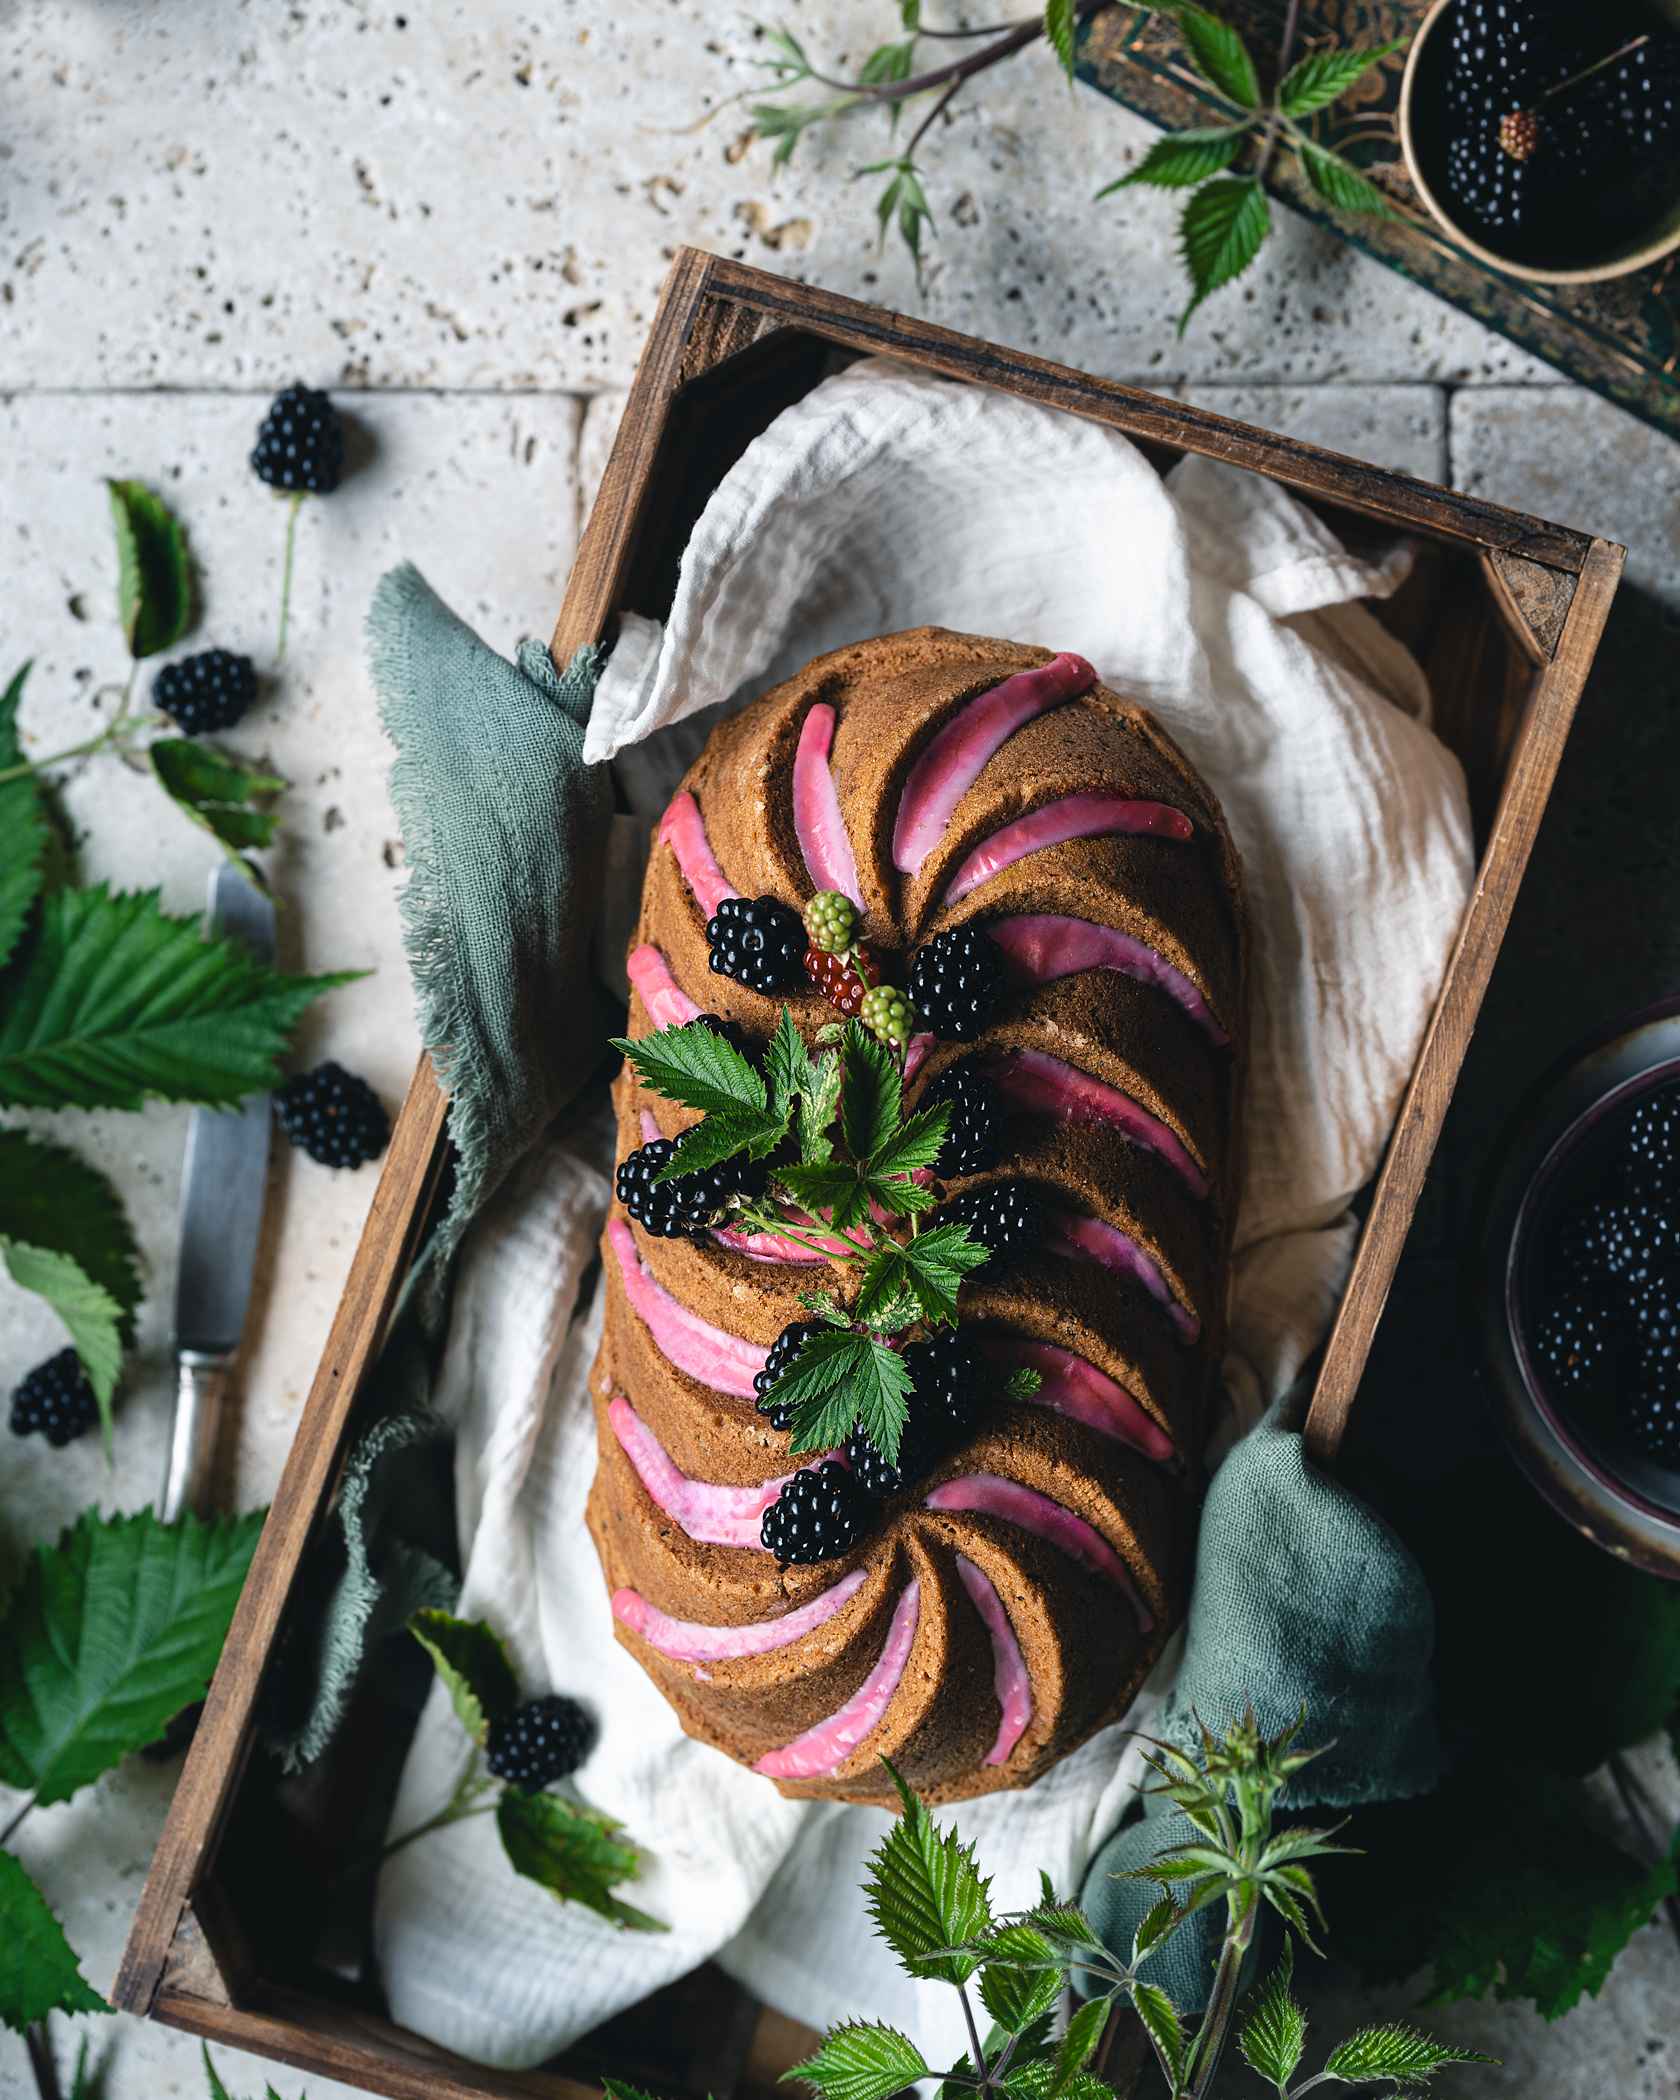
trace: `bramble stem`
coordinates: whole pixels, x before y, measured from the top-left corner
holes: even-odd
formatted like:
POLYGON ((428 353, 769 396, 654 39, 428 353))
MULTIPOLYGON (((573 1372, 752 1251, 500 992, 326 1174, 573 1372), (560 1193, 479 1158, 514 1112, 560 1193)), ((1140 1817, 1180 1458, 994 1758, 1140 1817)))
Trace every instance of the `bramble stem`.
POLYGON ((957 1988, 970 2039, 972 2060, 980 2080, 981 2090, 985 2092, 989 2083, 987 2076, 984 2054, 965 1984, 959 1984, 957 1988))
POLYGON ((1650 41, 1647 33, 1633 39, 1615 51, 1562 82, 1544 91, 1536 100, 1536 105, 1571 88, 1650 41))
POLYGON ((275 664, 277 669, 284 660, 292 578, 295 535, 298 513, 308 491, 297 491, 290 499, 285 545, 279 630, 275 664))
POLYGON ((61 2100, 61 2091, 45 2018, 28 2023, 26 2030, 26 2047, 40 2100, 61 2100))
POLYGON ((35 1796, 32 1792, 25 1800, 15 1814, 0 1833, 0 1845, 9 1840, 35 1804, 35 1796))
MULTIPOLYGON (((1289 0, 1277 66, 1277 79, 1280 84, 1289 72, 1298 33, 1301 0, 1289 0)), ((1263 180, 1275 151, 1281 118, 1274 89, 1267 127, 1262 143, 1254 177, 1257 182, 1263 180)))
MULTIPOLYGON (((811 77, 823 85, 854 96, 858 100, 885 105, 907 100, 949 83, 957 87, 980 72, 1013 55, 1044 33, 1044 16, 1014 26, 976 54, 921 73, 903 81, 867 84, 845 81, 813 71, 811 77)), ((1084 19, 1098 11, 1109 0, 1076 0, 1075 20, 1084 19)), ((977 35, 983 32, 931 32, 927 35, 977 35)))

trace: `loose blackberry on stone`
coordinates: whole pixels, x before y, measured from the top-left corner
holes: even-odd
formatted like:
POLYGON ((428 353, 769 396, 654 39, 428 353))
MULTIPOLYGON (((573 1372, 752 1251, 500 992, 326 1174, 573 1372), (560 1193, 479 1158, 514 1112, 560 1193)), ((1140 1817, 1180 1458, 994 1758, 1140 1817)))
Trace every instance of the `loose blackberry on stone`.
POLYGON ((272 402, 260 428, 250 464, 262 481, 279 490, 295 493, 328 494, 338 487, 344 463, 345 441, 342 421, 325 393, 297 384, 284 389, 272 402))
POLYGON ((577 1770, 588 1755, 595 1738, 595 1725, 578 1702, 561 1694, 551 1694, 526 1702, 489 1725, 486 1760, 492 1773, 527 1793, 534 1793, 577 1770))
POLYGON ((216 647, 162 666, 152 683, 152 704, 173 719, 185 735, 196 736, 223 730, 237 722, 257 699, 258 681, 251 658, 216 647))
POLYGON ((995 1275, 1014 1265, 1042 1240, 1049 1224, 1045 1205, 1021 1183, 994 1183, 958 1197, 939 1213, 940 1222, 965 1224, 971 1239, 989 1250, 986 1274, 995 1275))
POLYGON ((979 926, 970 923, 943 933, 917 950, 909 975, 908 996, 923 1026, 942 1039, 966 1041, 975 1039, 1003 1002, 1005 991, 1004 952, 979 926))
POLYGON ((812 1564, 842 1557, 852 1549, 869 1516, 869 1500, 846 1466, 835 1458, 793 1474, 761 1519, 761 1544, 782 1564, 812 1564))
POLYGON ((990 1170, 998 1163, 1000 1137, 1005 1111, 1002 1094, 996 1082, 974 1064, 962 1063, 949 1068, 926 1090, 921 1106, 948 1106, 950 1113, 945 1140, 934 1163, 934 1173, 945 1178, 965 1176, 990 1170))
POLYGON ((367 1083, 331 1060, 286 1082, 273 1096, 276 1111, 285 1134, 319 1163, 334 1168, 354 1168, 381 1155, 389 1141, 390 1127, 386 1112, 367 1083))
POLYGON ((97 1400, 92 1387, 83 1372, 76 1349, 72 1345, 34 1367, 11 1392, 10 1427, 14 1435, 23 1436, 39 1432, 54 1446, 61 1448, 93 1427, 99 1419, 97 1400))
POLYGON ((771 1403, 767 1397, 775 1383, 791 1365, 806 1340, 826 1330, 826 1323, 819 1321, 794 1322, 784 1328, 767 1355, 765 1366, 753 1379, 757 1411, 768 1417, 773 1430, 786 1431, 792 1428, 794 1409, 789 1403, 771 1403))
POLYGON ((768 895, 753 899, 737 897, 723 899, 706 929, 710 968, 765 996, 802 989, 806 986, 805 958, 807 938, 800 915, 768 895))

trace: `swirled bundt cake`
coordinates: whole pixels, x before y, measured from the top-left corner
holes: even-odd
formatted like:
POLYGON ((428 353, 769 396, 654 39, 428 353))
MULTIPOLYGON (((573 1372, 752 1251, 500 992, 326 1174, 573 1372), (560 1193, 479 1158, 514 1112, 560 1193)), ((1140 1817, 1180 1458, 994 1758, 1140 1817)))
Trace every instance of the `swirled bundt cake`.
POLYGON ((806 1046, 833 1043, 844 1025, 896 1047, 907 1112, 939 1103, 948 1115, 916 1225, 958 1222, 989 1256, 961 1285, 957 1323, 898 1335, 911 1416, 890 1459, 863 1430, 795 1457, 791 1407, 766 1396, 856 1289, 834 1212, 812 1204, 797 1232, 729 1221, 775 1186, 781 1153, 672 1176, 667 1146, 701 1119, 625 1067, 615 1085, 621 1168, 605 1239, 606 1329, 592 1378, 601 1456, 588 1513, 623 1642, 694 1734, 798 1795, 892 1804, 883 1754, 932 1802, 1028 1784, 1127 1707, 1185 1606, 1205 1416, 1223 1345, 1246 1016, 1247 916, 1241 869, 1214 796, 1147 711, 1102 686, 1079 657, 927 628, 827 654, 717 727, 672 803, 652 852, 631 960, 630 1040, 697 1021, 761 1065, 785 1009, 806 1046))

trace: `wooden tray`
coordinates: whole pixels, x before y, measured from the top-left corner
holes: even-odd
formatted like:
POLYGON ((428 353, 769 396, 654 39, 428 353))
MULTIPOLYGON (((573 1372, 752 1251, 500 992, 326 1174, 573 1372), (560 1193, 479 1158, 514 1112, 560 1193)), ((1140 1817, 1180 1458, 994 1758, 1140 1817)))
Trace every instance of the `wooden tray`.
MULTIPOLYGON (((1428 666, 1438 731, 1466 763, 1483 851, 1479 879, 1374 1192, 1351 1278, 1324 1354, 1306 1433, 1319 1463, 1332 1461, 1624 558, 1622 549, 1580 533, 689 249, 676 255, 571 578, 551 648, 556 662, 611 632, 618 612, 668 613, 682 549, 708 496, 754 436, 827 374, 859 355, 883 352, 936 373, 1009 391, 1110 425, 1129 435, 1161 470, 1191 451, 1274 476, 1324 512, 1345 537, 1401 527, 1423 543, 1410 583, 1377 611, 1428 666)), ((384 2019, 369 1952, 372 1878, 328 1888, 342 1862, 379 1842, 412 1722, 364 1692, 331 1751, 302 1781, 284 1782, 254 1740, 253 1709, 308 1547, 332 1504, 357 1398, 438 1195, 448 1153, 444 1100, 423 1057, 392 1138, 362 1240, 139 1905, 112 1993, 113 2005, 390 2096, 585 2096, 603 2068, 672 2094, 763 2096, 815 2038, 706 1969, 589 2036, 557 2064, 522 2074, 467 2064, 384 2019)))

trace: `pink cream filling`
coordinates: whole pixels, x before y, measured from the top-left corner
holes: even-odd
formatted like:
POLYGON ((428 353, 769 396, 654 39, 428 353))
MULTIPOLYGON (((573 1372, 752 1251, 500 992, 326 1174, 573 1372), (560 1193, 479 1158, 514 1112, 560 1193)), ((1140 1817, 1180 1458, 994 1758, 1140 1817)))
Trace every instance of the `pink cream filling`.
POLYGON ((877 1726, 897 1690, 909 1658, 916 1631, 919 1606, 919 1580, 911 1580, 898 1601, 881 1656, 859 1690, 839 1711, 780 1749, 768 1753, 753 1766, 756 1771, 771 1778, 812 1778, 825 1776, 836 1770, 877 1726))
POLYGON ((860 1568, 807 1604, 777 1619, 744 1626, 717 1626, 671 1618, 651 1605, 636 1590, 619 1589, 612 1598, 613 1615, 667 1658, 685 1663, 756 1656, 789 1646, 833 1617, 862 1588, 867 1574, 860 1568))
POLYGON ((1001 1711, 1000 1733, 983 1763, 994 1766, 1005 1763, 1033 1717, 1030 1677, 1011 1625, 993 1584, 973 1562, 959 1553, 956 1559, 956 1570, 991 1639, 994 1655, 994 1687, 1001 1711))
POLYGON ((1013 864, 1033 853, 1071 840, 1118 835, 1150 835, 1182 842, 1192 837, 1192 824, 1178 809, 1157 802, 1131 799, 1105 789, 1072 794, 1026 815, 989 837, 965 859, 943 900, 952 905, 1013 864))
POLYGON ((925 1507, 946 1511, 969 1511, 997 1516, 1052 1544, 1086 1569, 1113 1584, 1130 1600, 1141 1632, 1152 1631, 1153 1620, 1136 1589, 1128 1570, 1110 1545, 1087 1522, 1041 1493, 993 1474, 981 1473, 956 1478, 933 1490, 925 1499, 925 1507))
POLYGON ((1154 1462, 1168 1462, 1175 1456, 1171 1440, 1122 1386, 1084 1359, 1056 1345, 1003 1336, 984 1344, 989 1363, 998 1373, 1020 1365, 1038 1371, 1042 1382, 1028 1403, 1043 1406, 1100 1433, 1120 1440, 1154 1462))
POLYGON ((1102 1219, 1051 1207, 1049 1211, 1050 1231, 1042 1243, 1043 1251, 1061 1258, 1090 1262, 1132 1277, 1167 1311, 1179 1340, 1193 1346, 1200 1334, 1199 1321, 1177 1301, 1159 1267, 1130 1237, 1102 1219))
POLYGON ((1020 1111, 1052 1114, 1064 1122, 1111 1127, 1132 1142, 1157 1154, 1175 1173, 1193 1197, 1203 1200, 1209 1192, 1204 1178, 1174 1132, 1125 1093, 1048 1054, 1031 1048, 1015 1051, 984 1067, 999 1087, 1007 1106, 1020 1111))
POLYGON ((983 930, 1005 950, 1010 975, 1017 984, 1045 983, 1087 970, 1108 969, 1165 990, 1218 1046, 1230 1040, 1216 1022, 1196 985, 1155 950, 1123 932, 1065 915, 1033 914, 1007 917, 987 923, 983 930))
POLYGON ((844 894, 860 911, 864 909, 854 855, 845 827, 829 764, 835 721, 835 709, 825 702, 810 709, 802 728, 794 760, 792 794, 796 833, 806 868, 816 888, 844 894))
MULTIPOLYGON (((775 1501, 792 1473, 752 1487, 731 1487, 696 1481, 682 1473, 624 1396, 615 1396, 608 1405, 609 1422, 650 1498, 695 1541, 763 1551, 760 1526, 764 1511, 775 1501)), ((821 1454, 810 1462, 813 1467, 832 1454, 821 1454)))
POLYGON ((675 797, 662 818, 659 840, 672 848, 684 878, 709 920, 715 913, 720 902, 740 894, 727 880, 711 849, 699 807, 693 794, 685 790, 675 797))
POLYGON ((938 1038, 930 1033, 918 1033, 912 1036, 906 1048, 904 1083, 908 1082, 938 1043, 938 1038))
POLYGON ((660 949, 644 943, 632 952, 626 963, 628 977, 639 993, 650 1018, 658 1029, 685 1025, 697 1018, 702 1009, 676 984, 660 949))
POLYGON ((893 863, 902 873, 917 874, 940 841, 955 807, 999 747, 1027 721, 1083 692, 1097 680, 1093 667, 1080 657, 1062 652, 1041 668, 1017 674, 972 700, 937 734, 911 770, 901 799, 893 840, 893 863))
POLYGON ((608 1237, 617 1256, 630 1302, 667 1360, 714 1390, 739 1398, 754 1398, 753 1376, 764 1369, 769 1350, 706 1323, 659 1286, 640 1258, 629 1226, 619 1217, 609 1221, 608 1237))

